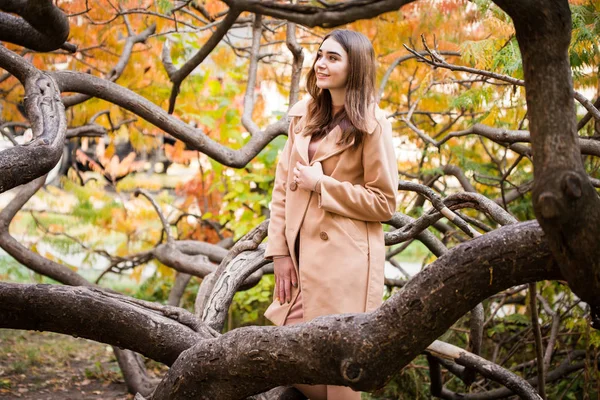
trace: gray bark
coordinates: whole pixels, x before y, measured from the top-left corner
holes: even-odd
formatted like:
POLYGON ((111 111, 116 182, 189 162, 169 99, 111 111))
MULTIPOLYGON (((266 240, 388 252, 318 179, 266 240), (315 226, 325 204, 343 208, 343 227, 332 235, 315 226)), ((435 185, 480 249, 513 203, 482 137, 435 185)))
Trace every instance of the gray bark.
POLYGON ((152 399, 183 399, 187 398, 212 399, 240 399, 276 386, 297 383, 349 385, 358 390, 370 390, 382 386, 392 375, 409 362, 433 340, 449 328, 451 324, 488 296, 515 285, 542 279, 555 279, 559 277, 558 269, 552 261, 541 231, 535 221, 504 227, 453 248, 406 284, 400 291, 372 313, 325 316, 304 324, 284 327, 258 327, 240 328, 214 339, 203 341, 182 354, 153 394, 152 399), (237 378, 234 385, 230 379, 233 374, 237 378))
POLYGON ((245 166, 276 137, 287 132, 288 123, 287 118, 283 118, 260 133, 252 136, 242 149, 234 150, 222 145, 211 139, 203 132, 170 115, 160 107, 128 89, 107 80, 81 73, 69 71, 56 71, 49 74, 56 79, 61 91, 77 92, 100 98, 117 105, 135 114, 187 144, 190 149, 198 150, 224 165, 237 168, 241 168, 245 166))
POLYGON ((0 13, 0 40, 23 46, 36 51, 47 52, 61 48, 68 37, 70 30, 68 18, 58 7, 54 6, 52 0, 0 0, 0 10, 17 14, 22 18, 4 13, 0 13))
POLYGON ((192 275, 190 275, 185 273, 177 272, 175 280, 172 288, 171 289, 167 303, 169 306, 179 307, 181 302, 182 297, 188 284, 191 279, 192 275))
POLYGON ((94 340, 137 352, 157 361, 170 365, 177 359, 181 352, 189 348, 202 339, 214 336, 215 332, 207 328, 191 314, 184 310, 133 299, 94 288, 76 287, 53 285, 0 283, 0 328, 52 331, 94 340))
POLYGON ((568 50, 571 37, 571 15, 568 2, 564 0, 524 0, 520 1, 496 0, 495 2, 512 17, 522 57, 532 146, 534 171, 533 203, 536 216, 549 240, 551 250, 572 290, 596 310, 600 307, 600 249, 595 240, 600 234, 600 200, 585 171, 581 161, 568 50))
POLYGON ((31 123, 33 134, 33 141, 26 145, 13 147, 0 152, 0 193, 29 182, 49 172, 59 161, 63 153, 63 145, 67 128, 66 118, 63 105, 60 98, 60 90, 52 77, 35 69, 29 62, 0 45, 0 67, 5 69, 18 78, 25 88, 25 108, 27 116, 31 123))
POLYGON ((142 395, 150 395, 161 380, 148 375, 146 368, 141 357, 137 354, 127 350, 122 350, 116 347, 112 347, 117 359, 119 366, 123 374, 125 382, 127 386, 128 392, 134 394, 139 393, 142 395))

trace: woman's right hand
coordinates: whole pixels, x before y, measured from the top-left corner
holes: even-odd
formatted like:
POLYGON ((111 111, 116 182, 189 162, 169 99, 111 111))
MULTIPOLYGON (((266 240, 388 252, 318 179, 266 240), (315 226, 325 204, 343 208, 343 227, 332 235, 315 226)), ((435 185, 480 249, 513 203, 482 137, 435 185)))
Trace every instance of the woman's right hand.
POLYGON ((298 281, 295 269, 292 260, 290 256, 286 256, 284 257, 278 257, 273 260, 274 265, 275 285, 275 292, 281 305, 284 301, 288 303, 291 301, 291 286, 298 287, 298 281))

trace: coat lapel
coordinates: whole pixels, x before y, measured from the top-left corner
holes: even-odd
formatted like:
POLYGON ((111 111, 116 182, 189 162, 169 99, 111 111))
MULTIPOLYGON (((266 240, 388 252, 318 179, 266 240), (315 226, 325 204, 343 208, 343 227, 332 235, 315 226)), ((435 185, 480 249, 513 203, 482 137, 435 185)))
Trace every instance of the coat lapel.
MULTIPOLYGON (((301 134, 306 121, 306 116, 308 100, 301 100, 292 107, 288 113, 289 117, 301 117, 295 127, 294 132, 296 134, 295 143, 297 150, 305 165, 309 165, 308 156, 308 148, 312 137, 301 134)), ((354 144, 354 140, 347 144, 342 145, 338 144, 342 134, 341 129, 336 125, 319 144, 310 164, 327 159, 345 150, 354 144)), ((365 117, 367 124, 367 133, 372 134, 376 129, 379 124, 377 120, 377 116, 382 113, 378 106, 372 102, 365 117)))
POLYGON ((342 134, 342 132, 339 126, 336 126, 329 132, 325 138, 320 142, 311 162, 311 164, 316 162, 320 162, 337 154, 352 146, 354 143, 354 138, 350 143, 346 144, 338 144, 342 134))
POLYGON ((296 136, 295 142, 296 148, 299 154, 303 161, 304 166, 309 164, 308 157, 308 148, 311 138, 310 136, 304 135, 300 131, 296 136))

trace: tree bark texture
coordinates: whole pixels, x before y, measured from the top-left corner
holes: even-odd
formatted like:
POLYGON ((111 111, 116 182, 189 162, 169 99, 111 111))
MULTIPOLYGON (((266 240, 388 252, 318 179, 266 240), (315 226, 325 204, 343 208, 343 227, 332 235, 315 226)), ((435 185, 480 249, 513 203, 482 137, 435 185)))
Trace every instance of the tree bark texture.
POLYGON ((445 331, 459 318, 488 296, 515 285, 545 279, 557 279, 560 274, 550 255, 541 230, 535 221, 504 227, 453 248, 408 282, 406 286, 374 312, 363 314, 347 314, 321 317, 305 324, 282 327, 251 327, 237 329, 217 338, 203 341, 183 353, 153 394, 152 399, 240 399, 276 386, 298 383, 348 385, 358 390, 371 390, 381 386, 431 342, 445 331))
POLYGON ((0 45, 0 67, 5 69, 18 78, 25 88, 25 106, 26 114, 32 125, 33 138, 32 142, 22 146, 11 147, 0 152, 0 193, 29 182, 49 172, 59 161, 63 153, 64 143, 67 127, 65 111, 60 98, 60 90, 52 77, 45 73, 40 72, 22 58, 0 45))
POLYGON ((159 310, 152 302, 143 307, 143 302, 92 288, 51 285, 41 285, 0 283, 0 328, 49 331, 81 337, 131 350, 168 365, 172 364, 182 352, 204 338, 213 337, 212 331, 203 327, 193 315, 180 309, 176 312, 169 313, 169 309, 161 305, 159 310))
POLYGON ((20 17, 0 12, 0 40, 20 45, 36 51, 47 52, 59 49, 67 40, 70 30, 68 18, 58 7, 54 6, 52 0, 0 0, 0 10, 18 14, 20 17))
POLYGON ((594 308, 600 307, 600 250, 596 238, 600 236, 600 199, 585 173, 579 153, 577 127, 568 50, 571 37, 571 15, 567 0, 496 0, 495 2, 512 17, 523 61, 528 112, 533 153, 534 174, 533 201, 535 213, 541 227, 547 235, 552 253, 556 258, 563 274, 575 294, 594 308))

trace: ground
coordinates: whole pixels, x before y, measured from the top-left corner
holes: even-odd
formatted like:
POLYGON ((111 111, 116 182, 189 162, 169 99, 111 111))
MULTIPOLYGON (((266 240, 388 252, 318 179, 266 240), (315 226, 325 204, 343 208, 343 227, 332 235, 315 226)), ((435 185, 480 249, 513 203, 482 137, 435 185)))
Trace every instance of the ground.
MULTIPOLYGON (((47 332, 33 332, 16 330, 0 329, 0 398, 36 400, 63 399, 90 399, 120 400, 133 399, 128 393, 111 347, 103 344, 79 338, 47 332)), ((147 366, 156 373, 160 367, 153 362, 147 366)))

